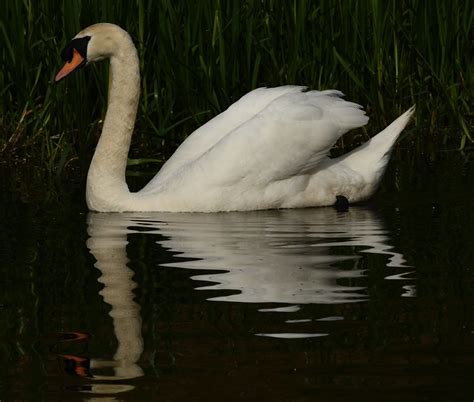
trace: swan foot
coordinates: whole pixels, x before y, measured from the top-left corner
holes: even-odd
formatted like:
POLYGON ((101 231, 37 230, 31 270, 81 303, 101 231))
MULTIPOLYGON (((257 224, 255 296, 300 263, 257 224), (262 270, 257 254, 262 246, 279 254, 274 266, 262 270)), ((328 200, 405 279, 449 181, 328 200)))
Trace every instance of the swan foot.
POLYGON ((339 212, 347 212, 349 208, 349 202, 347 198, 345 196, 341 195, 337 195, 336 197, 336 201, 334 205, 335 209, 339 212))

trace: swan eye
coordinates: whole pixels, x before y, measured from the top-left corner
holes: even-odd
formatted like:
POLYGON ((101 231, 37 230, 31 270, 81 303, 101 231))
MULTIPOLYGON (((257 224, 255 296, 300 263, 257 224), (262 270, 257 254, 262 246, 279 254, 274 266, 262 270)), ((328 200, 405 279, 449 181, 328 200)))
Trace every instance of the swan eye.
POLYGON ((84 37, 78 38, 71 40, 61 52, 61 58, 66 62, 71 62, 73 58, 74 49, 81 55, 83 59, 87 59, 87 47, 88 43, 91 38, 89 35, 84 37))

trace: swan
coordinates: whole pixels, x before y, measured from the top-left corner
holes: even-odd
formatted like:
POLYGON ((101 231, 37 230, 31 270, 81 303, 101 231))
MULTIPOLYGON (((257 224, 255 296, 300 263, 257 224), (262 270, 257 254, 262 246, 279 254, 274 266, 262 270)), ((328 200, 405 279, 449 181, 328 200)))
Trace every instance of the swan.
POLYGON ((86 64, 109 58, 111 76, 107 110, 101 134, 87 175, 86 198, 88 208, 93 211, 106 212, 160 211, 165 212, 208 212, 310 207, 334 205, 337 196, 344 197, 350 203, 366 200, 375 192, 386 168, 394 143, 414 112, 413 106, 377 135, 351 152, 337 158, 329 158, 328 153, 339 137, 351 129, 366 125, 368 118, 360 105, 342 99, 343 94, 338 90, 310 91, 300 86, 286 86, 255 89, 191 134, 178 148, 153 179, 138 192, 130 192, 125 179, 127 159, 137 111, 140 84, 139 63, 136 49, 128 33, 115 24, 100 23, 88 27, 78 33, 64 49, 61 54, 65 64, 55 77, 56 83, 86 64))

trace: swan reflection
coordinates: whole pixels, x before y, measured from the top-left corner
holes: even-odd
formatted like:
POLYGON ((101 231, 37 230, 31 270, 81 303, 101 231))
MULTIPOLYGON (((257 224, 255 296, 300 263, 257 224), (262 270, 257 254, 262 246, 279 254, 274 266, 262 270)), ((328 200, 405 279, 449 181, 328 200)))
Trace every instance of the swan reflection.
MULTIPOLYGON (((133 271, 129 269, 126 249, 128 235, 136 233, 159 234, 157 242, 174 256, 173 262, 155 260, 156 267, 170 267, 204 271, 191 277, 202 284, 197 290, 219 290, 222 295, 210 298, 215 301, 254 303, 278 303, 284 306, 260 307, 259 312, 289 313, 298 312, 303 304, 333 304, 361 302, 369 298, 366 287, 339 280, 364 277, 364 271, 357 266, 362 253, 376 253, 386 256, 387 278, 409 282, 411 270, 405 271, 405 258, 390 247, 388 234, 379 218, 370 209, 352 208, 347 213, 339 213, 329 207, 318 209, 266 211, 246 213, 196 214, 144 213, 101 214, 89 213, 87 246, 96 260, 95 266, 102 273, 98 280, 104 285, 100 293, 109 306, 118 347, 112 361, 93 359, 89 363, 94 382, 89 392, 98 393, 115 393, 127 391, 134 386, 109 382, 100 384, 100 380, 123 380, 142 376, 143 372, 138 363, 143 347, 141 328, 140 306, 134 301, 133 271), (107 376, 100 371, 114 369, 114 374, 107 376), (402 268, 402 272, 392 272, 393 267, 402 268), (343 261, 345 269, 339 266, 343 261)), ((286 333, 259 333, 255 335, 281 338, 324 337, 327 333, 286 333)), ((415 285, 401 286, 404 296, 415 296, 415 285)), ((304 317, 300 320, 286 320, 285 324, 313 321, 304 317)), ((318 319, 327 321, 340 320, 344 317, 326 317, 318 319)))

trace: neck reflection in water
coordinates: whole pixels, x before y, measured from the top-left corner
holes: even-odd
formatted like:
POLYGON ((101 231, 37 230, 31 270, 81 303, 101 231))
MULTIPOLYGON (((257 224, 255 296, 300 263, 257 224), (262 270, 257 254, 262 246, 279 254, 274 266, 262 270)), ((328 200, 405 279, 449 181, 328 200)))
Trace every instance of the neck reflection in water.
POLYGON ((92 215, 89 220, 88 231, 90 237, 87 242, 87 246, 96 260, 95 267, 100 271, 101 275, 97 280, 104 286, 100 293, 106 303, 112 307, 109 313, 113 321, 114 333, 118 343, 117 349, 112 361, 101 359, 90 359, 90 370, 95 382, 85 391, 100 394, 114 394, 132 390, 134 386, 125 384, 104 383, 100 381, 120 381, 143 376, 143 371, 137 363, 143 351, 143 341, 141 331, 140 307, 134 300, 133 289, 137 286, 132 278, 135 273, 127 266, 128 260, 126 252, 127 240, 127 231, 111 230, 110 225, 94 224, 92 215), (97 374, 111 369, 114 371, 114 375, 97 374))

